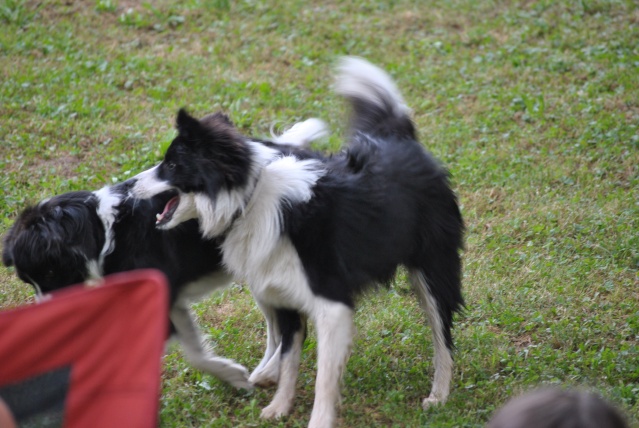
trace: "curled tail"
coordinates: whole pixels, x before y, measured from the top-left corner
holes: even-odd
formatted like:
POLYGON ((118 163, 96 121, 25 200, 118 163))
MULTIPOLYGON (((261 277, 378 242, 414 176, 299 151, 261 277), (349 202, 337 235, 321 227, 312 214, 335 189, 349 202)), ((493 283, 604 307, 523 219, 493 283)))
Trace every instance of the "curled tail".
POLYGON ((415 138, 415 130, 410 118, 411 109, 405 104, 402 96, 392 79, 386 72, 365 60, 357 57, 344 57, 338 62, 336 79, 334 88, 337 93, 345 97, 351 104, 354 111, 351 126, 353 132, 361 131, 366 133, 415 138))
POLYGON ((315 118, 310 118, 304 121, 296 123, 279 136, 274 134, 272 129, 271 133, 273 141, 278 144, 287 144, 299 147, 307 147, 312 141, 326 136, 329 134, 327 124, 322 120, 315 118))

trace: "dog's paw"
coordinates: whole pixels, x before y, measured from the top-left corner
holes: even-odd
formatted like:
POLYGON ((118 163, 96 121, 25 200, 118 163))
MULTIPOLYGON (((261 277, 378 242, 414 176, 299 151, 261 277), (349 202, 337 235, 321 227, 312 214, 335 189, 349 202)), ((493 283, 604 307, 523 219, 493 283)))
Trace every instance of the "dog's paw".
POLYGON ((253 385, 249 380, 248 370, 243 366, 237 363, 232 360, 218 357, 211 357, 204 360, 192 361, 195 367, 210 374, 223 381, 237 388, 241 388, 249 390, 253 389, 253 385))
POLYGON ((262 410, 260 417, 263 419, 277 419, 286 416, 290 413, 291 409, 291 404, 282 401, 278 402, 275 400, 262 410))
POLYGON ((335 427, 336 423, 333 419, 330 419, 324 420, 316 418, 317 419, 311 419, 309 423, 308 428, 331 428, 335 427))
POLYGON ((272 370, 268 370, 268 367, 262 370, 256 370, 250 375, 249 380, 252 384, 259 387, 266 388, 272 387, 277 385, 279 377, 279 373, 272 370))
POLYGON ((431 407, 442 405, 445 403, 446 399, 442 399, 435 396, 431 394, 429 397, 425 398, 422 402, 422 408, 425 410, 431 407))
POLYGON ((314 406, 313 409, 308 426, 308 428, 332 428, 336 426, 336 408, 333 406, 325 407, 327 406, 314 406))
POLYGON ((228 366, 222 371, 216 373, 216 376, 223 381, 228 383, 236 388, 250 390, 254 388, 253 384, 249 380, 249 374, 247 369, 241 365, 235 363, 228 366))

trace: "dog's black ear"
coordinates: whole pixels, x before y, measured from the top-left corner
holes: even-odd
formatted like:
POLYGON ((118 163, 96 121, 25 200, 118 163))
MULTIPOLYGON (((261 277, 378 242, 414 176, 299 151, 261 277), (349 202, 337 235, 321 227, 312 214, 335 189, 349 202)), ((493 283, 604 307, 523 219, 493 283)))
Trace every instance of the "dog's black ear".
POLYGON ((232 122, 232 121, 229 116, 221 112, 217 112, 216 115, 217 115, 229 125, 234 126, 236 125, 232 122))
POLYGON ((181 108, 178 113, 176 123, 178 131, 182 136, 188 137, 193 134, 197 133, 201 126, 199 121, 195 118, 188 114, 188 112, 183 108, 181 108))

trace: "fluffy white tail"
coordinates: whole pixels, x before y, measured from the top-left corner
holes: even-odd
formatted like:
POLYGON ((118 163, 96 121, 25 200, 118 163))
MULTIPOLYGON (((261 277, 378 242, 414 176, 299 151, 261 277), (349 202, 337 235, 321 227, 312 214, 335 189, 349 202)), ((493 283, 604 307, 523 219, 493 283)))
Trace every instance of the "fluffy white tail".
POLYGON ((397 117, 408 116, 411 111, 405 103, 403 98, 392 79, 386 72, 362 58, 354 57, 342 57, 339 62, 336 69, 336 78, 334 89, 337 93, 354 102, 361 102, 370 104, 397 117))

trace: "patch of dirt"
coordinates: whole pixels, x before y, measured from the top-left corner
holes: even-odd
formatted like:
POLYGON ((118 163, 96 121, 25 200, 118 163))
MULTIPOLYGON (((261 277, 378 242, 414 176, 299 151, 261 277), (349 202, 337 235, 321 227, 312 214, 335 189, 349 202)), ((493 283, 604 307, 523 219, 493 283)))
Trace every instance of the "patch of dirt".
POLYGON ((75 155, 62 153, 57 156, 48 158, 37 158, 35 157, 29 160, 29 170, 46 171, 50 171, 53 167, 59 176, 66 178, 70 178, 76 175, 75 170, 78 165, 82 162, 82 157, 75 155))
POLYGON ((522 335, 513 339, 512 342, 516 347, 518 350, 526 348, 532 345, 532 339, 530 335, 526 334, 527 335, 522 335))

